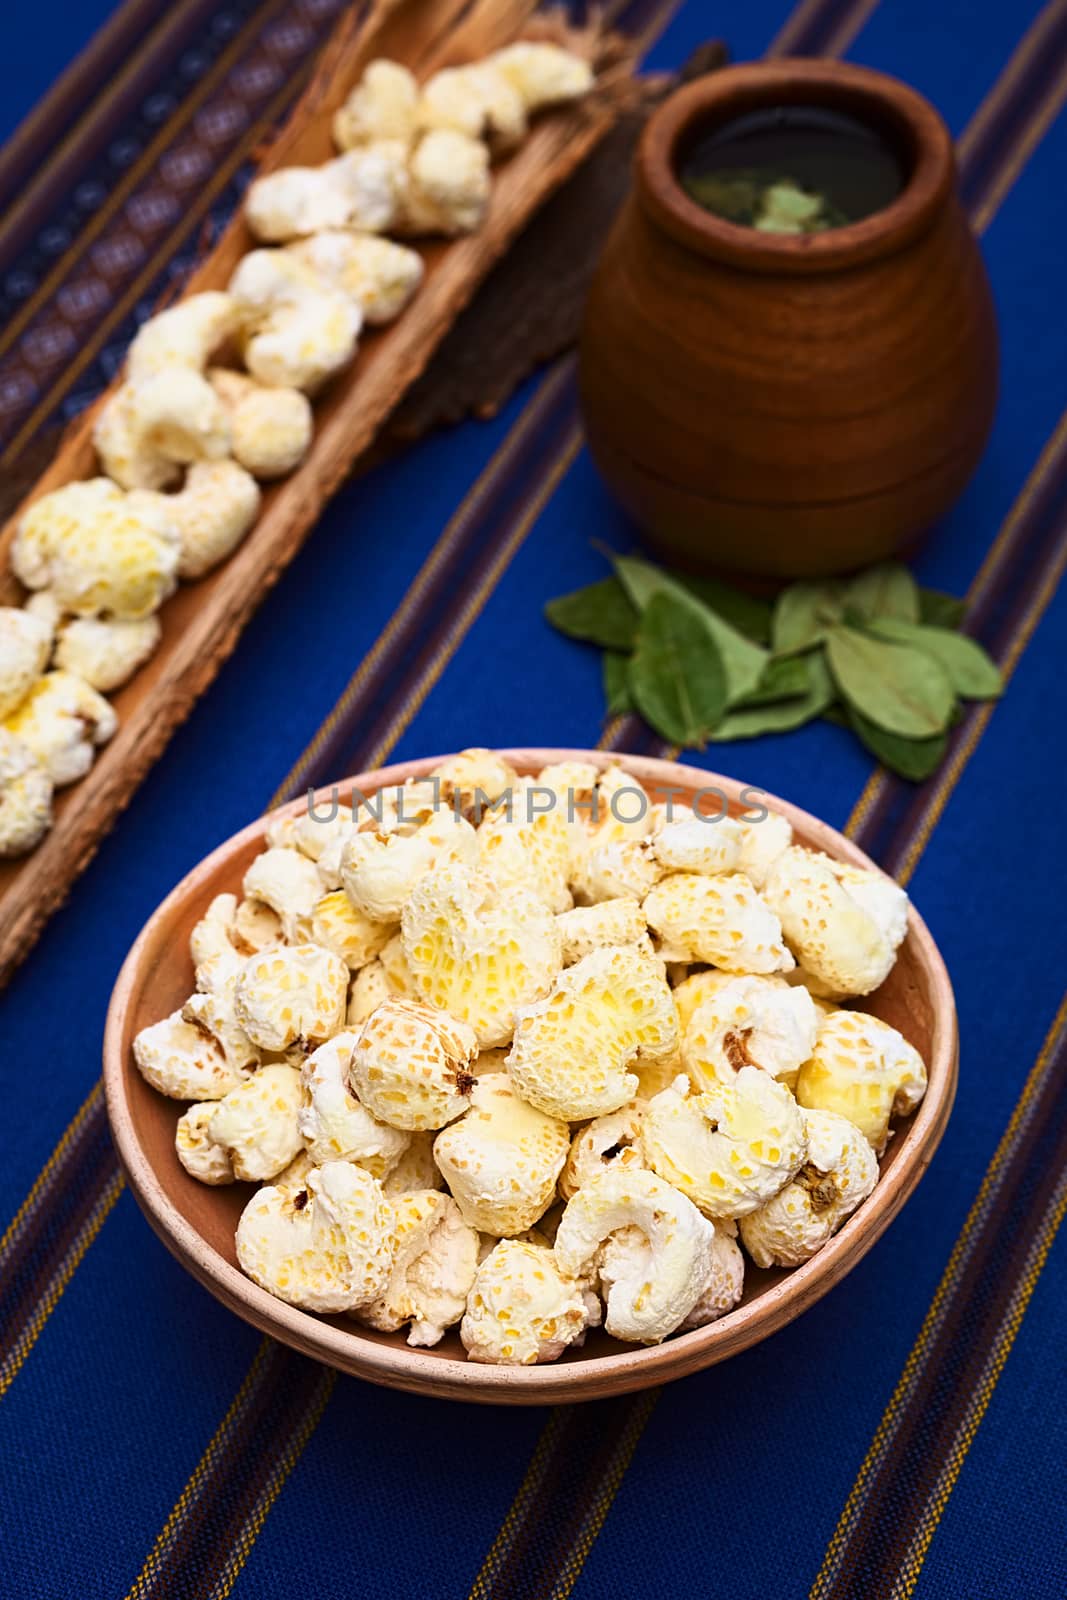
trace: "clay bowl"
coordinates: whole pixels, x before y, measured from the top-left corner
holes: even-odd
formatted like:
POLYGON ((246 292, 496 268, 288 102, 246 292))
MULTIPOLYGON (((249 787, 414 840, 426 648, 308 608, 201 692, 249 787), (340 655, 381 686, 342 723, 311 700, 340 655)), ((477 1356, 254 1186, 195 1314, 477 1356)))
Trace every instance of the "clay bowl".
POLYGON ((952 142, 941 117, 921 95, 884 74, 837 62, 792 60, 725 69, 677 91, 650 117, 636 159, 632 192, 609 237, 591 287, 581 342, 580 383, 588 445, 610 488, 663 557, 686 568, 785 579, 849 571, 912 545, 957 498, 977 465, 991 426, 997 391, 997 331, 984 265, 958 197, 952 142), (768 234, 715 217, 685 194, 676 176, 679 157, 699 134, 761 108, 811 105, 852 116, 883 135, 899 156, 905 185, 893 203, 864 220, 807 237, 768 234))
MULTIPOLYGON (((882 1163, 882 1177, 872 1196, 813 1260, 794 1271, 761 1271, 749 1265, 743 1303, 720 1321, 650 1348, 621 1345, 597 1329, 582 1348, 553 1365, 524 1368, 491 1367, 467 1362, 455 1329, 434 1350, 411 1350, 400 1335, 381 1335, 338 1317, 312 1315, 278 1301, 246 1278, 236 1264, 233 1230, 253 1187, 206 1188, 185 1174, 174 1153, 174 1130, 183 1105, 161 1097, 143 1081, 133 1062, 131 1044, 136 1032, 182 1004, 194 986, 187 938, 215 894, 239 889, 242 876, 262 845, 267 819, 260 819, 223 844, 186 876, 149 919, 124 964, 111 999, 104 1041, 104 1076, 109 1117, 121 1161, 138 1202, 159 1237, 193 1276, 239 1316, 280 1341, 343 1371, 383 1384, 440 1397, 495 1403, 537 1404, 598 1398, 672 1380, 734 1355, 781 1328, 831 1289, 872 1246, 918 1184, 942 1135, 954 1098, 957 1068, 957 1027, 952 988, 941 957, 923 921, 914 913, 894 971, 869 1008, 896 1026, 918 1047, 929 1065, 929 1091, 916 1114, 898 1127, 882 1163)), ((719 789, 736 813, 746 807, 740 783, 666 761, 585 751, 524 749, 504 752, 523 775, 561 759, 620 763, 659 798, 719 789)), ((869 867, 869 859, 835 830, 795 808, 767 796, 789 819, 801 841, 869 867)), ((429 770, 443 758, 435 757, 362 775, 339 786, 343 797, 357 784, 363 794, 429 770)), ((300 800, 284 810, 297 814, 306 804, 300 800)))

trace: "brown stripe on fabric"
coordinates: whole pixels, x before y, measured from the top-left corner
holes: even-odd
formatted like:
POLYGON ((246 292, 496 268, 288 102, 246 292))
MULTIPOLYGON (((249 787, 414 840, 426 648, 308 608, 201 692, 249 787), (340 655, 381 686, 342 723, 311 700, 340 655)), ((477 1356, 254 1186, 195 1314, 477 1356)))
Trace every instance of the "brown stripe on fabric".
POLYGON ((896 1418, 891 1439, 877 1467, 865 1481, 863 1509, 835 1557, 832 1575, 823 1575, 812 1593, 822 1600, 890 1600, 924 1505, 932 1498, 978 1384, 982 1368, 1021 1279, 1039 1219, 1048 1212, 1067 1163, 1067 1030, 1061 1030, 1032 1111, 1004 1169, 994 1201, 970 1245, 968 1260, 954 1284, 948 1308, 896 1418))
POLYGON ((169 8, 164 0, 130 0, 114 14, 0 152, 0 205, 7 204, 0 227, 0 265, 8 266, 93 159, 217 5, 217 0, 186 0, 169 8))

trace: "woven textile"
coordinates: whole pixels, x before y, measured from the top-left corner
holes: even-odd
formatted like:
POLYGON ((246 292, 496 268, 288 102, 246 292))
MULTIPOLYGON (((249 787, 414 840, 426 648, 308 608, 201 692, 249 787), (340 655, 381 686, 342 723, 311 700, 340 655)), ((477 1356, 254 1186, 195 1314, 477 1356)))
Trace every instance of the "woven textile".
MULTIPOLYGON (((971 598, 970 625, 1011 675, 1004 702, 968 713, 944 770, 919 789, 877 777, 859 746, 831 725, 687 757, 783 795, 842 827, 907 882, 943 950, 958 992, 962 1041, 960 1093, 943 1145, 916 1195, 859 1269, 804 1317, 743 1357, 656 1393, 549 1411, 464 1407, 387 1392, 334 1374, 259 1337, 192 1283, 155 1239, 119 1178, 97 1084, 103 1013, 121 960, 149 911, 194 861, 276 798, 383 760, 483 744, 593 744, 658 751, 640 723, 603 726, 599 658, 546 628, 544 600, 602 574, 592 538, 624 548, 633 538, 583 453, 570 361, 532 379, 498 418, 431 437, 342 491, 0 1001, 4 1108, 0 1133, 0 1592, 6 1600, 214 1600, 341 1600, 654 1600, 674 1596, 1059 1600, 1067 1590, 1067 1373, 1062 1332, 1067 1301, 1067 1034, 1062 977, 1064 640, 1067 633, 1067 328, 1062 247, 1067 234, 1067 1, 940 0, 747 0, 743 7, 631 0, 624 22, 650 36, 649 64, 676 67, 708 34, 724 34, 736 59, 776 51, 841 54, 908 79, 937 103, 960 142, 962 189, 985 248, 1002 326, 1003 394, 993 438, 975 482, 918 562, 923 580, 971 598)), ((237 200, 253 151, 299 90, 343 0, 127 1, 113 17, 99 1, 13 12, 19 49, 0 56, 7 132, 94 30, 86 55, 0 159, 0 447, 5 465, 40 427, 74 414, 110 378, 132 331, 237 200)))

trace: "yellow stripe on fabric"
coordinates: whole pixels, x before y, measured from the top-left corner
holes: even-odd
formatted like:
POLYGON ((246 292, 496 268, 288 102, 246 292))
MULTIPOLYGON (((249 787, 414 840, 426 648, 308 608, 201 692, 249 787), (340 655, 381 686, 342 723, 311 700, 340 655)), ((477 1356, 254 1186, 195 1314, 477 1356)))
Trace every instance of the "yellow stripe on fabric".
POLYGON ((271 1340, 265 1337, 261 1341, 254 1358, 232 1402, 188 1480, 157 1538, 138 1576, 127 1593, 125 1600, 145 1600, 151 1584, 158 1578, 162 1557, 168 1552, 196 1494, 232 1433, 238 1417, 243 1413, 262 1375, 267 1358, 274 1346, 271 1340))
POLYGON ((266 1488, 241 1534, 233 1552, 226 1562, 221 1579, 210 1591, 210 1600, 227 1600, 238 1576, 244 1566, 269 1513, 321 1418, 335 1385, 337 1374, 333 1370, 323 1368, 311 1401, 298 1427, 287 1442, 270 1474, 266 1488))
POLYGON ((183 211, 182 219, 148 260, 145 266, 64 370, 63 377, 50 388, 0 457, 0 468, 14 460, 25 443, 65 396, 86 366, 93 360, 114 327, 121 322, 142 292, 161 271, 166 260, 188 235, 261 138, 270 128, 286 105, 297 95, 310 73, 310 63, 286 81, 258 120, 249 127, 238 144, 183 211))
MULTIPOLYGON (((1024 133, 990 187, 987 197, 974 213, 973 220, 976 229, 980 234, 986 229, 1032 153, 1060 112, 1067 97, 1067 63, 1031 115, 1024 133)), ((1062 13, 1064 6, 1060 4, 1050 8, 1062 13)))
POLYGON ((971 1400, 936 1489, 923 1509, 916 1534, 892 1589, 892 1600, 910 1600, 919 1579, 926 1556, 1015 1342, 1039 1279, 1067 1210, 1067 1176, 1065 1172, 1055 1193, 1054 1201, 1028 1252, 1024 1273, 999 1329, 979 1384, 971 1400))
POLYGON ((40 1172, 31 1189, 0 1240, 0 1263, 4 1258, 7 1251, 28 1220, 36 1211, 43 1194, 70 1147, 84 1126, 87 1119, 101 1105, 103 1093, 102 1080, 97 1080, 89 1094, 69 1124, 40 1172))
POLYGON ((913 1390, 925 1356, 942 1325, 947 1302, 958 1285, 973 1250, 973 1246, 997 1190, 1001 1174, 1022 1135, 1049 1062, 1067 1024, 1067 999, 1065 995, 1029 1074, 953 1248, 917 1336, 846 1501, 810 1593, 809 1600, 825 1600, 841 1552, 854 1527, 872 1476, 883 1457, 893 1426, 913 1390))
POLYGON ((122 1192, 125 1180, 117 1171, 109 1181, 69 1248, 67 1253, 37 1304, 33 1316, 0 1364, 0 1399, 6 1393, 37 1341, 50 1315, 88 1249, 96 1238, 122 1192))
POLYGON ((149 170, 156 158, 191 119, 209 93, 235 63, 248 42, 248 36, 273 16, 286 0, 270 0, 270 4, 249 18, 181 106, 174 117, 165 124, 127 172, 78 236, 61 256, 39 286, 0 335, 0 356, 6 353, 35 313, 97 237, 143 175, 149 170))
POLYGON ((567 1411, 557 1407, 541 1432, 515 1497, 470 1589, 468 1600, 491 1600, 490 1584, 495 1578, 512 1545, 514 1533, 520 1521, 535 1503, 567 1419, 567 1411))
POLYGON ((638 1442, 659 1398, 659 1390, 650 1390, 641 1394, 632 1405, 617 1446, 613 1452, 602 1483, 594 1499, 591 1511, 584 1523, 575 1546, 568 1554, 547 1600, 567 1600, 597 1538, 631 1461, 638 1442))
POLYGON ((373 648, 366 654, 341 695, 268 802, 268 810, 292 797, 291 791, 298 774, 312 764, 351 705, 374 674, 395 637, 421 603, 425 592, 446 565, 460 530, 479 509, 500 476, 505 476, 522 444, 570 376, 572 367, 566 362, 543 381, 467 493, 435 543, 373 648))

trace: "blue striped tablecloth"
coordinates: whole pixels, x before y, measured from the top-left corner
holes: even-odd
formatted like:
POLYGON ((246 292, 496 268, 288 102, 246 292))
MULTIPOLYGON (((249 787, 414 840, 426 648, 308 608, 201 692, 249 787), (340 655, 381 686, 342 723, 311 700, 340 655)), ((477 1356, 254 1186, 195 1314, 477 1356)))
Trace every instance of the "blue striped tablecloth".
MULTIPOLYGON (((925 580, 971 597, 970 623, 1011 679, 1004 703, 970 710, 942 773, 918 790, 881 777, 843 732, 827 725, 699 755, 848 829, 908 884, 948 959, 960 1003, 962 1064, 958 1104, 934 1166, 900 1219, 850 1278, 803 1318, 745 1356, 661 1392, 555 1412, 468 1408, 372 1389, 263 1341, 188 1279, 152 1235, 118 1176, 97 1086, 103 1011, 122 956, 148 912, 188 866, 275 798, 378 761, 484 743, 654 745, 639 724, 602 725, 598 661, 542 623, 543 600, 601 573, 590 539, 629 541, 582 448, 569 360, 528 383, 498 419, 433 437, 342 492, 0 1002, 4 1095, 0 1129, 0 1256, 0 1591, 7 1600, 315 1596, 317 1600, 646 1600, 647 1596, 1048 1598, 1067 1594, 1065 1519, 1067 1242, 1057 1236, 1067 1201, 1067 1028, 1063 1003, 1063 752, 1067 534, 1067 186, 1067 0, 803 0, 749 0, 742 6, 633 0, 630 25, 649 28, 651 65, 675 66, 708 34, 724 34, 738 59, 773 51, 841 54, 903 76, 936 101, 959 139, 964 191, 987 255, 1002 326, 1005 380, 996 431, 976 481, 919 562, 925 580)), ((9 206, 0 229, 0 439, 5 465, 43 422, 75 413, 113 373, 135 322, 235 201, 253 147, 290 101, 341 0, 129 0, 109 21, 99 1, 12 11, 0 60, 1 112, 12 126, 97 25, 107 27, 0 160, 9 206)))

